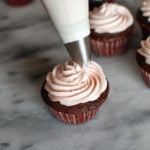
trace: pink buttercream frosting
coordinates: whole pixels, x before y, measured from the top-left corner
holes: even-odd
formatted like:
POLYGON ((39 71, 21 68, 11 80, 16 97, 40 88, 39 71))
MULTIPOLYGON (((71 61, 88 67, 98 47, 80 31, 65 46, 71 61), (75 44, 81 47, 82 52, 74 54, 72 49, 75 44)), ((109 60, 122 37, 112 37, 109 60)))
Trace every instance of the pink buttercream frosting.
POLYGON ((138 50, 139 53, 145 57, 145 59, 146 63, 150 65, 150 36, 145 40, 141 41, 141 48, 139 49, 138 50))
POLYGON ((143 0, 141 8, 142 13, 143 11, 143 16, 148 17, 148 21, 150 22, 150 0, 143 0))
POLYGON ((100 66, 96 63, 92 61, 90 63, 86 69, 81 68, 80 66, 76 64, 72 61, 68 61, 64 63, 66 64, 60 64, 55 67, 52 72, 49 72, 46 78, 46 82, 45 87, 46 91, 49 93, 48 95, 51 100, 55 102, 59 101, 62 105, 71 106, 76 105, 80 103, 84 103, 95 100, 106 90, 107 86, 107 81, 103 72, 100 66))
POLYGON ((93 28, 95 32, 100 33, 116 33, 124 31, 134 23, 134 20, 132 15, 129 10, 125 7, 121 5, 114 3, 105 3, 101 6, 96 8, 91 12, 90 13, 90 26, 92 30, 93 28))

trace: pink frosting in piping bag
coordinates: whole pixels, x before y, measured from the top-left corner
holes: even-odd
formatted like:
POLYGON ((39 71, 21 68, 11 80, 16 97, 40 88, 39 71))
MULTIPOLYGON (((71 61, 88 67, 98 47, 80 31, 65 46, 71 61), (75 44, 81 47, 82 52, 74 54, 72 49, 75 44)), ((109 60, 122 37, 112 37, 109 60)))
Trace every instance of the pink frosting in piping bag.
POLYGON ((83 103, 96 100, 105 90, 107 87, 107 81, 103 72, 100 66, 96 63, 92 61, 91 62, 85 70, 78 65, 71 61, 67 61, 65 64, 61 64, 56 66, 53 70, 53 71, 48 74, 46 78, 46 81, 45 88, 48 92, 49 98, 53 101, 59 101, 62 105, 71 106, 81 103, 83 103))

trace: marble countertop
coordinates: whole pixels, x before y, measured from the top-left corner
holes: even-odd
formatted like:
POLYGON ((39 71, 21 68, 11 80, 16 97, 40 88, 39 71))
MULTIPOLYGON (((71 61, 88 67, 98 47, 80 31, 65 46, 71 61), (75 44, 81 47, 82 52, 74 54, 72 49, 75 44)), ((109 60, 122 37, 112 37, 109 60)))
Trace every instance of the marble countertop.
MULTIPOLYGON (((2 1, 0 1, 0 150, 150 150, 150 90, 145 85, 140 74, 138 67, 135 60, 135 50, 138 48, 141 35, 140 31, 137 25, 136 26, 133 38, 128 52, 124 55, 108 58, 101 58, 93 55, 92 59, 99 63, 103 68, 106 75, 110 82, 110 92, 108 100, 103 104, 95 119, 80 125, 67 125, 58 121, 54 118, 46 105, 42 100, 40 94, 40 90, 46 74, 50 70, 57 64, 65 61, 68 57, 68 55, 42 6, 40 2, 37 0, 29 6, 18 8, 9 7, 2 1)), ((122 2, 135 12, 138 6, 138 0, 131 0, 130 2, 124 1, 122 2)))

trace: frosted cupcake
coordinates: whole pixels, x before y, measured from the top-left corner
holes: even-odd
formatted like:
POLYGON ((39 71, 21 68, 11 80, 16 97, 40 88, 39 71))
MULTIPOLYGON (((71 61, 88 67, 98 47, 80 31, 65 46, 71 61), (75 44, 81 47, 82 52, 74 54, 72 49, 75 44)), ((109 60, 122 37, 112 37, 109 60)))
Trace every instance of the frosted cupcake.
POLYGON ((71 124, 76 124, 85 122, 93 118, 101 105, 106 99, 109 92, 109 88, 108 83, 104 74, 100 66, 96 63, 92 61, 89 65, 86 71, 73 62, 68 60, 65 64, 61 64, 56 66, 53 70, 53 71, 48 73, 46 80, 42 88, 41 93, 44 100, 47 103, 55 117, 60 120, 66 123, 71 124))
POLYGON ((137 19, 141 28, 143 34, 143 38, 146 39, 149 35, 150 37, 150 0, 143 0, 142 5, 139 9, 137 13, 137 19))
POLYGON ((146 84, 150 87, 150 37, 149 37, 145 40, 141 41, 141 48, 137 50, 136 57, 137 62, 139 66, 144 80, 146 84))
POLYGON ((125 7, 115 3, 106 3, 101 6, 97 8, 96 8, 91 12, 90 13, 90 18, 91 38, 91 47, 93 52, 98 55, 106 56, 110 56, 114 55, 119 54, 125 51, 127 47, 128 42, 133 32, 134 23, 134 19, 132 15, 129 10, 125 7))

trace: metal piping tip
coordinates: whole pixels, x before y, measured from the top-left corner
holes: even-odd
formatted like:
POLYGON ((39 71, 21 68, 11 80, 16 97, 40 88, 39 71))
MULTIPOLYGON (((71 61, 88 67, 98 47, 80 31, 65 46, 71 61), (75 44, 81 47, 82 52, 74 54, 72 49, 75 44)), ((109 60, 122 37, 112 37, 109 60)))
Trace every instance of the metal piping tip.
POLYGON ((80 65, 81 67, 85 67, 88 66, 89 62, 91 59, 90 46, 89 41, 89 37, 86 37, 77 41, 74 41, 70 43, 66 43, 65 46, 69 54, 73 61, 80 65))

